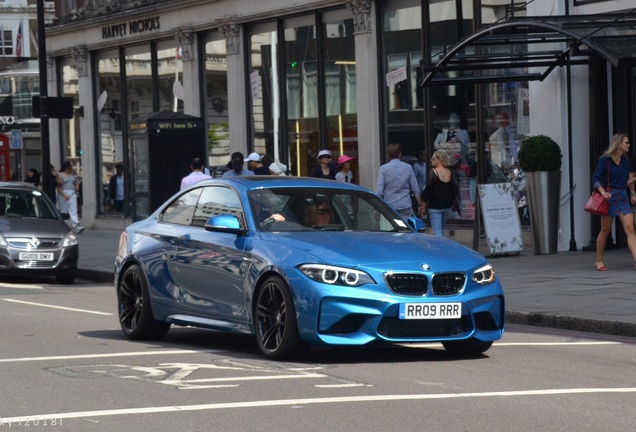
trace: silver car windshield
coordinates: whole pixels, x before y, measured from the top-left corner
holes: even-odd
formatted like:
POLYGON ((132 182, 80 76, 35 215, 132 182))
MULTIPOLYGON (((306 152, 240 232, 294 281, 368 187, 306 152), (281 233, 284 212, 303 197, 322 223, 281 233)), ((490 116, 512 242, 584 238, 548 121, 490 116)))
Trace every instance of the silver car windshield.
POLYGON ((410 230, 404 220, 380 199, 373 194, 361 191, 345 189, 290 188, 272 188, 248 191, 248 197, 255 226, 261 231, 306 231, 325 230, 385 231, 394 232, 410 230))
POLYGON ((5 189, 0 189, 0 217, 25 217, 32 218, 55 219, 58 217, 56 212, 51 203, 40 190, 35 190, 5 189))

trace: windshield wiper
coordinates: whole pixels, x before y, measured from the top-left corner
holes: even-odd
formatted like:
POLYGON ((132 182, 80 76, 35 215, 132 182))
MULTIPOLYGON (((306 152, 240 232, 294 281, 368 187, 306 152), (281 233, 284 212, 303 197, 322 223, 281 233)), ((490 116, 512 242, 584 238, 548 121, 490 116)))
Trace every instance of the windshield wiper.
POLYGON ((313 229, 329 231, 344 231, 344 225, 340 224, 323 224, 319 225, 313 225, 312 227, 313 229))

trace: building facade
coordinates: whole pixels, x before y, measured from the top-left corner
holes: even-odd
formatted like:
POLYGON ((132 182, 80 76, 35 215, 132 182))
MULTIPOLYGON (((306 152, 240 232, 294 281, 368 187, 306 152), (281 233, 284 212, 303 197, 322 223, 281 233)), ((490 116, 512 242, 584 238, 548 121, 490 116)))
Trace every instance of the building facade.
MULTIPOLYGON (((309 175, 321 148, 355 157, 355 182, 374 190, 379 166, 386 161, 385 148, 391 142, 401 143, 405 160, 413 161, 420 151, 448 150, 453 157, 461 193, 450 226, 471 231, 474 225, 477 183, 506 181, 515 173, 517 152, 527 135, 547 134, 560 144, 564 153, 561 214, 559 250, 571 249, 573 240, 582 247, 593 236, 594 222, 581 210, 590 190, 590 168, 615 131, 632 132, 634 121, 632 67, 603 60, 580 60, 571 52, 539 81, 527 70, 516 79, 499 67, 481 84, 467 59, 478 57, 479 49, 468 47, 458 70, 444 73, 446 80, 421 87, 432 66, 454 52, 454 48, 485 27, 513 19, 542 23, 541 16, 576 16, 631 12, 630 0, 536 0, 526 5, 503 0, 411 0, 281 1, 253 2, 240 0, 178 1, 88 1, 58 0, 56 23, 47 28, 48 95, 73 97, 77 112, 73 119, 51 121, 51 162, 56 165, 67 159, 74 160, 83 179, 83 223, 88 227, 122 227, 133 218, 135 191, 144 187, 144 177, 133 151, 130 126, 137 118, 161 111, 175 111, 203 119, 207 133, 205 156, 209 166, 225 165, 233 151, 265 153, 288 166, 290 175, 309 175), (600 84, 606 91, 606 126, 597 138, 590 135, 590 69, 606 71, 600 84), (121 213, 114 212, 109 201, 108 184, 117 164, 124 164, 127 205, 121 213)), ((526 40, 488 47, 488 65, 514 60, 514 53, 531 51, 526 40)), ((187 172, 187 167, 175 166, 171 168, 187 172)))

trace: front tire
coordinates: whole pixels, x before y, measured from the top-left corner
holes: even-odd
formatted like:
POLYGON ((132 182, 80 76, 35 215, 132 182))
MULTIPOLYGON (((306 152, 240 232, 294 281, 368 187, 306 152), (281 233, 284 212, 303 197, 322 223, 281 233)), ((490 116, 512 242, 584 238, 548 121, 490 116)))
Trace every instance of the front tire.
POLYGON ((117 287, 118 307, 118 313, 121 327, 124 334, 131 340, 155 340, 163 338, 167 333, 170 327, 170 323, 160 322, 154 319, 152 311, 148 288, 144 274, 140 267, 136 265, 132 265, 125 271, 120 279, 117 287))
POLYGON ((293 299, 286 283, 278 276, 270 276, 264 282, 255 299, 254 326, 258 345, 263 354, 267 357, 275 359, 289 358, 297 354, 303 345, 299 336, 293 299))
POLYGON ((58 274, 55 276, 56 280, 59 284, 68 285, 73 284, 76 278, 77 274, 77 268, 73 271, 68 273, 62 273, 58 274))
POLYGON ((470 358, 471 357, 478 357, 492 347, 493 342, 484 342, 473 338, 473 339, 458 341, 452 341, 442 342, 442 344, 448 353, 455 356, 470 358))

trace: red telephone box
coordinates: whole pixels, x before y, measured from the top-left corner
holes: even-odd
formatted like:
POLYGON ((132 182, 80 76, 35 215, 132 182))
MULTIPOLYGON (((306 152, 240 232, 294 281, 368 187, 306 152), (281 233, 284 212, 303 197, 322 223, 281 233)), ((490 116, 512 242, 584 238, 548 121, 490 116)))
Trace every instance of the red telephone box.
POLYGON ((10 153, 9 138, 4 134, 0 133, 0 181, 11 181, 10 158, 10 153))

